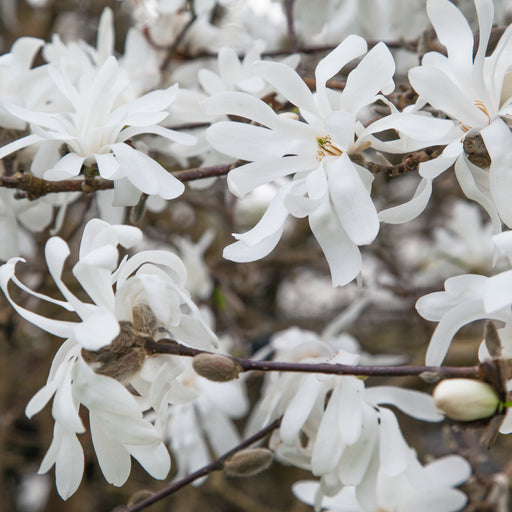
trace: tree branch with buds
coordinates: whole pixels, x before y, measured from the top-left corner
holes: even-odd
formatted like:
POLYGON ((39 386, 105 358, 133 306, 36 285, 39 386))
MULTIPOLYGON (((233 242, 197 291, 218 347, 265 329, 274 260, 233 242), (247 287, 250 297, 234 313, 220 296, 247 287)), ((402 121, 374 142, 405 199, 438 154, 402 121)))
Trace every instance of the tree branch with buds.
MULTIPOLYGON (((261 440, 280 426, 280 419, 277 419, 266 427, 242 442, 207 465, 179 480, 171 484, 147 498, 132 506, 126 508, 123 512, 138 512, 161 500, 197 480, 215 471, 226 469, 230 474, 238 476, 249 476, 255 472, 243 474, 238 471, 232 471, 237 465, 239 470, 242 464, 239 456, 237 461, 234 457, 253 444, 261 440)), ((260 460, 264 458, 259 454, 255 454, 260 460)), ((266 469, 268 464, 260 469, 266 469)), ((263 462, 270 462, 268 458, 263 462)))

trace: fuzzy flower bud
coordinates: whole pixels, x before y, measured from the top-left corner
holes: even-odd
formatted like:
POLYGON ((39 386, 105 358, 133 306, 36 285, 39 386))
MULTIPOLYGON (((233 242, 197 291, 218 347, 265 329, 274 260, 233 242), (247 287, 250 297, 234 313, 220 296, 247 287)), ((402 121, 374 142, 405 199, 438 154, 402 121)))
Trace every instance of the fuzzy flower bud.
POLYGON ((209 380, 216 382, 226 382, 237 378, 241 368, 233 359, 219 354, 203 353, 194 357, 192 365, 197 374, 209 380))
POLYGON ((495 414, 500 404, 500 399, 493 387, 486 383, 477 380, 457 378, 444 380, 438 384, 433 393, 433 398, 436 406, 445 413, 448 418, 459 421, 472 421, 487 418, 495 414))
POLYGON ((273 454, 271 450, 264 448, 255 448, 242 450, 236 453, 225 462, 224 468, 227 474, 231 476, 243 477, 247 477, 255 475, 267 469, 272 463, 273 454))

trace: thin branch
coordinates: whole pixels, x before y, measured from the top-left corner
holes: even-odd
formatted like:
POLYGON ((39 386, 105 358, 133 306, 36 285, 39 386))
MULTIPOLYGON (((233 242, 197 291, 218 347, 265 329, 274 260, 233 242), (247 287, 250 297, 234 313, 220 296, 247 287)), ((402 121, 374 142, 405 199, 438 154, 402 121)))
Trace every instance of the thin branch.
MULTIPOLYGON (((92 193, 98 190, 105 190, 114 188, 114 181, 104 179, 99 177, 54 181, 45 180, 32 175, 28 173, 19 172, 11 176, 0 176, 0 187, 11 188, 24 191, 28 199, 33 200, 51 193, 68 192, 75 192, 92 193)), ((238 165, 238 161, 233 163, 207 167, 186 169, 171 174, 183 182, 186 182, 203 178, 223 176, 238 165)))
MULTIPOLYGON (((391 377, 429 374, 442 378, 464 378, 479 379, 484 378, 488 370, 479 365, 466 367, 434 366, 360 366, 324 363, 297 363, 253 360, 229 356, 224 356, 237 363, 242 371, 274 371, 287 372, 318 373, 338 375, 369 376, 391 377)), ((145 349, 150 354, 169 354, 190 357, 210 352, 197 349, 180 344, 172 340, 161 340, 157 342, 148 338, 145 343, 145 349)))
POLYGON ((298 48, 297 43, 297 39, 295 31, 294 20, 293 15, 293 11, 295 0, 284 0, 284 6, 285 14, 287 22, 287 29, 289 48, 291 53, 296 53, 298 48))
POLYGON ((439 156, 444 148, 443 146, 431 146, 415 152, 405 155, 399 164, 391 165, 386 165, 380 164, 366 160, 360 153, 349 155, 352 161, 364 167, 374 174, 384 174, 390 176, 399 176, 413 171, 417 171, 420 163, 431 160, 439 156))
POLYGON ((224 462, 237 452, 248 447, 258 441, 262 439, 279 427, 281 419, 277 419, 266 427, 242 442, 206 466, 169 485, 163 489, 155 493, 149 497, 130 507, 127 507, 123 512, 138 512, 172 494, 184 487, 190 484, 196 480, 216 471, 222 470, 224 466, 224 462))

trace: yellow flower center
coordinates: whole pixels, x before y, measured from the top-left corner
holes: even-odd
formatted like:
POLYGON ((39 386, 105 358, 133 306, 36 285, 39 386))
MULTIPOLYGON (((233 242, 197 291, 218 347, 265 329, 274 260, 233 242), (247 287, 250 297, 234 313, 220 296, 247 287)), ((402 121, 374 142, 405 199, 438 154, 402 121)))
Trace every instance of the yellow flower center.
POLYGON ((324 157, 329 156, 340 156, 344 152, 334 144, 333 144, 330 136, 327 135, 322 137, 317 137, 317 142, 319 149, 318 149, 316 157, 318 161, 321 161, 324 157))

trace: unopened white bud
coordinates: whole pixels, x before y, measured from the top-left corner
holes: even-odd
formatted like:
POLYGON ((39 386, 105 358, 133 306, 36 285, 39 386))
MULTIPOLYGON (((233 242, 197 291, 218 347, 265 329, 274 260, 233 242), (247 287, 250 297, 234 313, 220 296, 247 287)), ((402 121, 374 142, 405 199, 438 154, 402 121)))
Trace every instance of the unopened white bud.
POLYGON ((436 406, 445 413, 448 418, 459 421, 472 421, 487 418, 495 414, 501 402, 500 398, 492 386, 484 382, 471 379, 456 378, 444 380, 437 385, 433 393, 433 398, 436 406))

